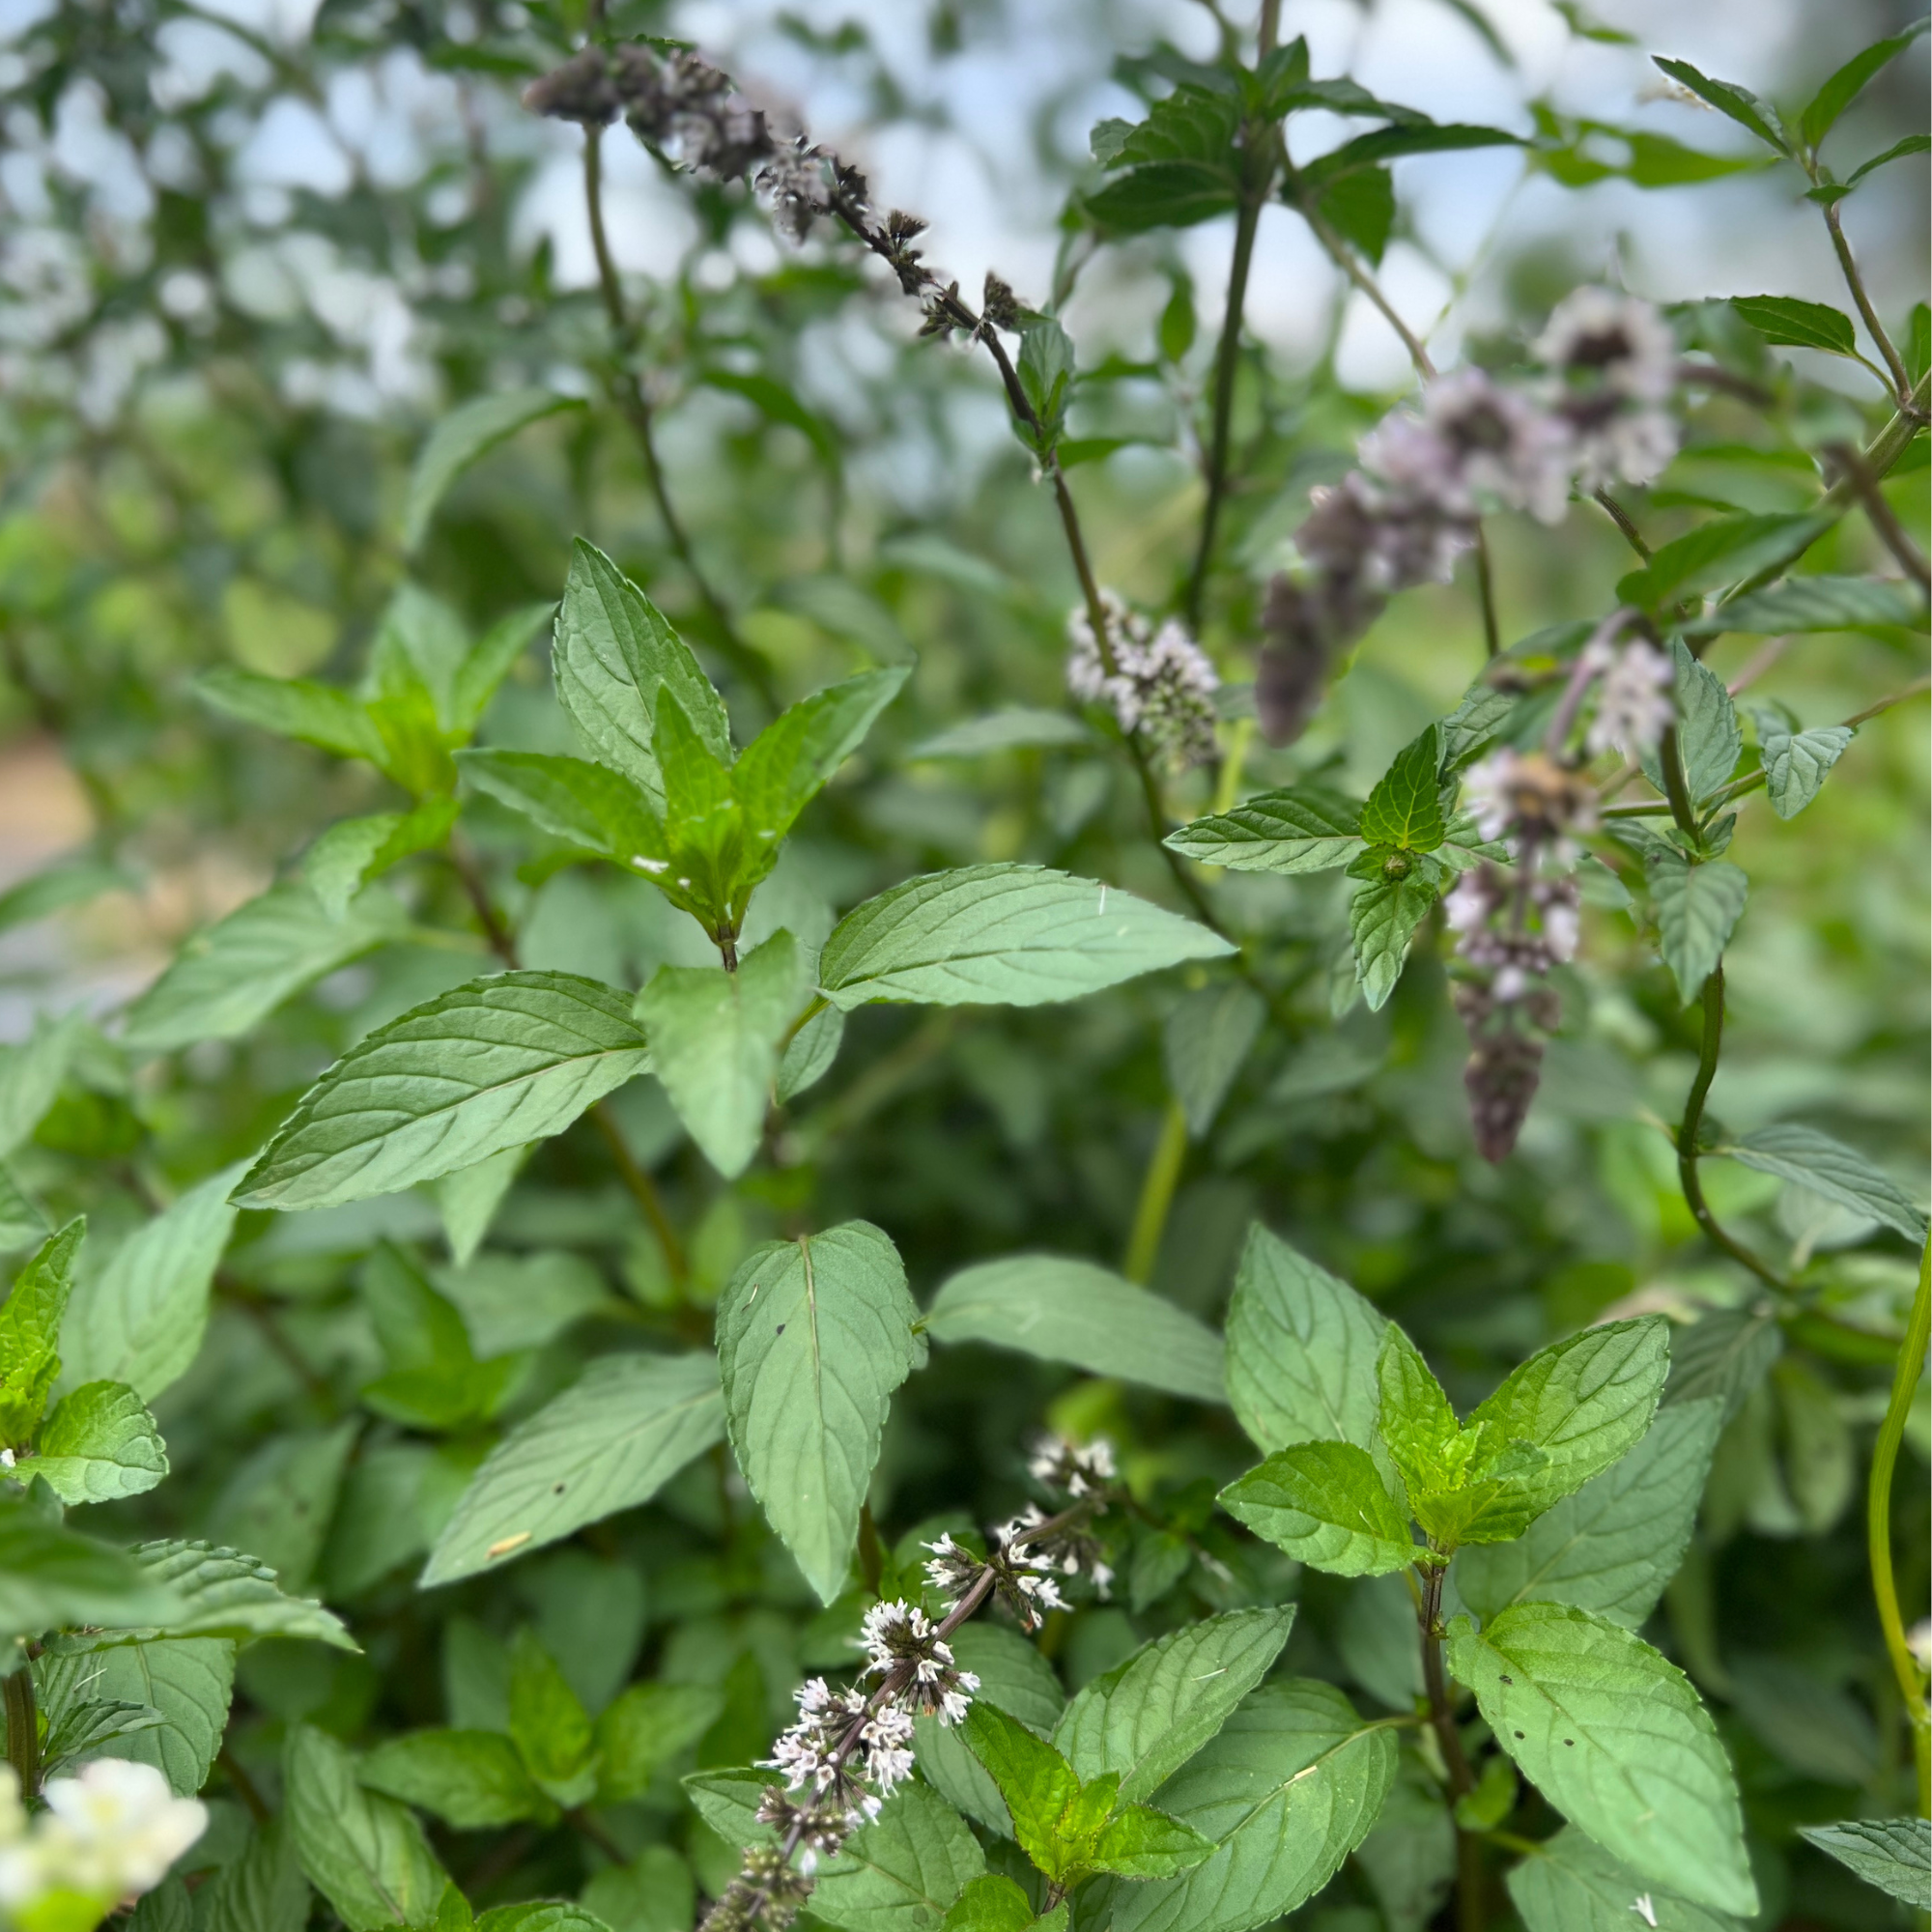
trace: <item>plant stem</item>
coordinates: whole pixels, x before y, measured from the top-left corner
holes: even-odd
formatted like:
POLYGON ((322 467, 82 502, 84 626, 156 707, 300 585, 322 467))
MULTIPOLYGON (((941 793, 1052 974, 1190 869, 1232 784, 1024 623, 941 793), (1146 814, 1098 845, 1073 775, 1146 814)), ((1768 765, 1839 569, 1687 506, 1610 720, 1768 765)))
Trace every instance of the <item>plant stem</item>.
POLYGON ((1703 1021, 1699 1064, 1675 1138, 1681 1190, 1695 1221, 1711 1242, 1782 1295, 1792 1293, 1790 1286, 1721 1227, 1709 1206, 1700 1183, 1698 1142, 1707 1097, 1717 1070, 1721 1044, 1724 1005, 1724 977, 1721 962, 1706 980, 1701 996, 1703 1021))
POLYGON ((28 1799, 38 1796, 41 1786, 41 1754, 36 1699, 30 1662, 22 1654, 14 1671, 4 1680, 6 1726, 6 1756, 17 1776, 21 1797, 28 1799))
POLYGON ((1501 653, 1500 635, 1490 551, 1484 529, 1479 522, 1476 527, 1475 557, 1479 598, 1484 629, 1487 658, 1493 660, 1501 653))
POLYGON ((1833 444, 1829 452, 1840 465, 1858 496, 1873 529, 1904 570, 1927 592, 1932 592, 1932 567, 1911 539, 1881 489, 1862 454, 1848 444, 1833 444))
POLYGON ((1834 201, 1826 203, 1823 213, 1846 282, 1871 337, 1879 349, 1892 379, 1897 399, 1902 406, 1911 398, 1914 389, 1905 362, 1880 321, 1843 230, 1840 208, 1834 201))
POLYGON ((752 686, 773 713, 781 708, 768 666, 738 634, 730 614, 696 560, 695 549, 672 502, 654 440, 655 411, 633 366, 639 340, 637 324, 628 311, 608 237, 602 196, 601 128, 586 127, 583 158, 584 196, 602 298, 611 329, 616 362, 610 379, 611 397, 631 428, 643 462, 647 485, 671 550, 691 581, 715 631, 718 648, 738 675, 752 686))
POLYGON ((1932 1320, 1932 1243, 1922 1253, 1915 1298, 1898 1358, 1890 1399, 1875 1443, 1868 1492, 1867 1526, 1870 1568, 1880 1623, 1911 1729, 1919 1816, 1932 1817, 1932 1714, 1928 1714, 1926 1681, 1908 1644, 1893 1576, 1889 1503, 1894 1469, 1916 1387, 1924 1367, 1932 1320))
MULTIPOLYGON (((1455 1800, 1471 1793, 1477 1784, 1455 1721, 1441 1648, 1440 1606, 1447 1565, 1424 1568, 1418 1621, 1425 1686, 1431 1724, 1440 1747, 1455 1800)), ((1485 1875, 1480 1836, 1456 1824, 1458 1862, 1457 1904, 1459 1932, 1484 1932, 1486 1921, 1485 1875)))
POLYGON ((1626 511, 1609 494, 1606 489, 1600 488, 1593 493, 1593 499, 1605 511, 1627 542, 1643 562, 1648 563, 1653 555, 1652 551, 1626 511))
POLYGON ((1143 1285, 1151 1281, 1178 1181, 1184 1163, 1188 1137, 1185 1112, 1178 1099, 1170 1099, 1145 1176, 1122 1271, 1128 1280, 1143 1285))

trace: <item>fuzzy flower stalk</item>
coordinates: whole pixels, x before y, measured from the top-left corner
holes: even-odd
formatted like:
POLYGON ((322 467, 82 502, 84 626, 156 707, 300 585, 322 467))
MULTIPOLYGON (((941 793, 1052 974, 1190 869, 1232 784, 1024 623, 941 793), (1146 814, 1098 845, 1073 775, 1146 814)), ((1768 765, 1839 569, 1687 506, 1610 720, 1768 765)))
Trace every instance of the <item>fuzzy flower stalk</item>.
POLYGON ((29 1817, 21 1803, 17 1776, 11 1765, 0 1766, 0 1922, 23 1932, 63 1932, 97 1923, 118 1904, 144 1894, 158 1885, 176 1860, 200 1838, 208 1823, 207 1809, 198 1800, 176 1798, 159 1771, 146 1764, 105 1756, 82 1767, 75 1776, 49 1778, 43 1791, 45 1808, 29 1817))
POLYGON ((1101 591, 1106 637, 1097 635, 1087 608, 1077 606, 1067 619, 1066 685, 1076 699, 1109 708, 1124 737, 1139 737, 1151 755, 1179 773, 1214 756, 1216 715, 1213 698, 1221 681, 1207 654, 1179 623, 1171 617, 1156 628, 1111 590, 1101 591))
POLYGON ((1264 612, 1255 696, 1264 735, 1279 746, 1300 735, 1335 656, 1373 623, 1390 595, 1430 582, 1447 582, 1459 557, 1476 543, 1481 514, 1496 508, 1524 512, 1550 526, 1563 520, 1573 491, 1651 481, 1676 454, 1680 433, 1669 407, 1677 381, 1678 354, 1669 327, 1649 302, 1609 291, 1586 287, 1560 302, 1533 348, 1541 372, 1514 384, 1470 367, 1430 380, 1415 407, 1396 409, 1359 441, 1358 466, 1336 484, 1311 492, 1311 510, 1294 538, 1306 570, 1272 580, 1264 612))
POLYGON ((1587 759, 1609 750, 1633 757, 1654 750, 1673 720, 1671 661, 1643 637, 1624 639, 1638 613, 1619 610, 1595 633, 1578 654, 1540 750, 1500 748, 1469 770, 1463 797, 1482 838, 1502 850, 1504 860, 1487 859, 1462 875, 1444 900, 1445 921, 1456 937, 1458 967, 1451 995, 1472 1044, 1463 1077, 1478 1149, 1486 1159, 1499 1162, 1513 1150, 1539 1084, 1545 1043, 1560 1021, 1560 1003, 1548 979, 1554 968, 1574 958, 1579 935, 1578 838, 1597 828, 1597 792, 1581 768, 1587 759))
POLYGON ((928 1545, 927 1579, 949 1606, 936 1622, 922 1605, 899 1599, 878 1602, 867 1612, 857 1643, 863 1655, 856 1683, 840 1690, 814 1677, 797 1690, 798 1719, 776 1742, 765 1765, 783 1778, 763 1790, 757 1816, 776 1841, 748 1849, 741 1868, 703 1920, 705 1932, 782 1932, 809 1897, 821 1863, 838 1855, 852 1833, 871 1821, 914 1769, 915 1723, 923 1718, 951 1727, 963 1720, 980 1687, 978 1675, 959 1666, 950 1638, 995 1594, 1031 1629, 1064 1602, 1054 1576, 1081 1572, 1103 1583, 1106 1571, 1087 1523, 1105 1506, 1114 1466, 1110 1444, 1042 1444, 1031 1464, 1036 1477, 1072 1499, 1051 1518, 1037 1509, 989 1533, 983 1559, 947 1534, 928 1545))

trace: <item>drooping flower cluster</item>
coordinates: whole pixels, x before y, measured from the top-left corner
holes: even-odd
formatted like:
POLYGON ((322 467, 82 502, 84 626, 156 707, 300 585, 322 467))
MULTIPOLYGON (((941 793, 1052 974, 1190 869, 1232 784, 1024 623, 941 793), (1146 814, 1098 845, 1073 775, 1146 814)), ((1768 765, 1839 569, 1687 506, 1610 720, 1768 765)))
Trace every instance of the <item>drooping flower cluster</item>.
POLYGON ((122 1899, 150 1891, 206 1829, 209 1815, 200 1801, 175 1797, 160 1772, 149 1765, 105 1756, 82 1767, 75 1776, 49 1778, 43 1792, 46 1808, 29 1820, 20 1803, 17 1777, 11 1766, 0 1766, 0 1921, 71 1902, 71 1922, 84 1922, 79 1915, 90 1907, 102 1916, 122 1899))
POLYGON ((1110 590, 1101 591, 1106 636, 1104 649, 1084 605, 1069 613, 1066 676, 1069 690, 1081 701, 1107 705, 1124 734, 1138 737, 1157 758, 1181 771, 1214 756, 1216 714, 1212 696, 1221 682, 1210 661, 1178 619, 1168 618, 1157 627, 1110 590))
POLYGON ((1427 582, 1447 581, 1457 560, 1476 540, 1479 515, 1488 508, 1516 508, 1550 525, 1562 520, 1573 487, 1591 492, 1616 480, 1643 484, 1658 474, 1676 452, 1679 431, 1668 407, 1677 379, 1677 351, 1669 327, 1648 302, 1609 291, 1586 287, 1558 304, 1534 349, 1545 373, 1512 384, 1471 368, 1429 381, 1417 407, 1394 411, 1359 441, 1357 467, 1336 484, 1311 492, 1312 509, 1294 537, 1308 573, 1272 581, 1264 612, 1255 697, 1264 735, 1279 745, 1297 736, 1332 658, 1373 622, 1389 594, 1427 582))

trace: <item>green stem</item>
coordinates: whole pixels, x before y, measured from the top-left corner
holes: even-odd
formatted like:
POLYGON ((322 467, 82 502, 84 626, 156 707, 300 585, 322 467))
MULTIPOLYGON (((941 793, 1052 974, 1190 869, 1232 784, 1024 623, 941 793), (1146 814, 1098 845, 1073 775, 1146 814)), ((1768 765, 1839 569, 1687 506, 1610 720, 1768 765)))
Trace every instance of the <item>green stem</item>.
POLYGON ((1122 1268, 1126 1279, 1145 1286, 1151 1278, 1171 1205, 1184 1162, 1188 1137, 1185 1113, 1179 1100, 1170 1100, 1145 1176, 1122 1268))
POLYGON ((1913 386, 1906 365, 1878 317, 1842 227, 1841 212, 1836 202, 1827 202, 1823 213, 1845 280, 1869 332, 1884 358, 1900 404, 1912 396, 1913 386))
MULTIPOLYGON (((1441 1604, 1447 1562, 1423 1568, 1421 1602, 1418 1607, 1418 1624, 1429 1716, 1448 1775, 1453 1798, 1460 1799, 1476 1789, 1476 1780, 1457 1727, 1442 1654, 1441 1604)), ((1458 1860, 1457 1920, 1459 1932, 1483 1932, 1486 1924, 1486 1881, 1480 1834, 1464 1831, 1459 1823, 1456 1828, 1458 1860)))
POLYGON ((1476 526, 1475 557, 1480 607, 1483 620, 1487 658, 1494 660, 1501 652, 1499 626, 1491 556, 1486 534, 1480 523, 1476 526))
POLYGON ((1880 1623, 1911 1729, 1919 1816, 1932 1817, 1932 1715, 1928 1714, 1926 1682, 1908 1643, 1893 1575, 1889 1502, 1893 1474, 1914 1394, 1926 1360, 1928 1330, 1932 1330, 1932 1243, 1922 1253, 1916 1294, 1898 1358, 1890 1399, 1875 1443, 1868 1492, 1867 1525, 1870 1568, 1880 1623))
POLYGON ((41 1784, 41 1751, 36 1700, 31 1666, 26 1657, 22 1654, 14 1672, 4 1680, 6 1726, 6 1756, 17 1776, 21 1797, 30 1799, 39 1795, 41 1784))

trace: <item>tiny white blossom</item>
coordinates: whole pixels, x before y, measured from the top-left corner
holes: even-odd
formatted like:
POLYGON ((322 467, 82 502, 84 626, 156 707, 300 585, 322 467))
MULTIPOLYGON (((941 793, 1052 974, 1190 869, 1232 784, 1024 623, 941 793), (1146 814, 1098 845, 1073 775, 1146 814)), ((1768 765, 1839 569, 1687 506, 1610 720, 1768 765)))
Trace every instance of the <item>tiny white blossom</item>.
POLYGON ((1564 516, 1570 493, 1570 437, 1565 424, 1518 391, 1502 386, 1479 369, 1463 369, 1428 384, 1419 413, 1394 412, 1361 441, 1358 454, 1363 469, 1393 497, 1435 507, 1452 519, 1472 519, 1491 501, 1528 511, 1548 525, 1564 516))
POLYGON ((1645 1893, 1638 1896, 1628 1909, 1640 1918, 1647 1926, 1657 1929, 1659 1922, 1650 1893, 1645 1893))
POLYGON ((106 1903, 151 1890, 206 1829, 209 1814, 200 1801, 176 1797, 158 1769, 128 1760, 104 1756, 83 1767, 75 1776, 49 1779, 43 1793, 47 1808, 23 1830, 16 1781, 10 1768, 0 1802, 0 1906, 18 1911, 52 1892, 69 1891, 106 1903))
POLYGON ((1184 767, 1213 756, 1216 716, 1211 697, 1221 682, 1210 661, 1180 623, 1169 618, 1156 630, 1111 590, 1100 592, 1112 670, 1084 604, 1070 611, 1065 631, 1070 644, 1065 672, 1069 691, 1081 701, 1107 705, 1124 734, 1139 734, 1172 762, 1184 767))
POLYGON ((1677 453, 1679 429, 1667 407, 1677 382, 1678 347, 1666 323, 1650 303, 1602 288, 1579 289, 1556 306, 1535 351, 1553 373, 1548 405, 1569 426, 1572 461, 1580 488, 1591 491, 1617 480, 1640 484, 1654 479, 1677 453))
POLYGON ((1623 647, 1605 673, 1597 693, 1596 711, 1586 734, 1586 750, 1593 755, 1613 748, 1630 755, 1654 748, 1675 717, 1670 689, 1675 677, 1671 660, 1643 639, 1634 639, 1623 647))

